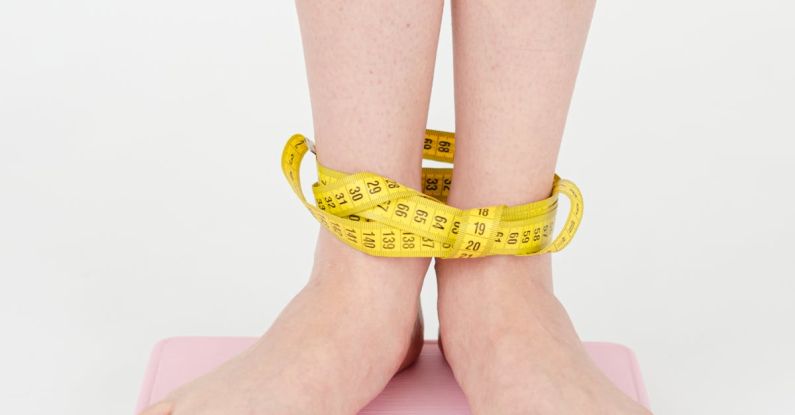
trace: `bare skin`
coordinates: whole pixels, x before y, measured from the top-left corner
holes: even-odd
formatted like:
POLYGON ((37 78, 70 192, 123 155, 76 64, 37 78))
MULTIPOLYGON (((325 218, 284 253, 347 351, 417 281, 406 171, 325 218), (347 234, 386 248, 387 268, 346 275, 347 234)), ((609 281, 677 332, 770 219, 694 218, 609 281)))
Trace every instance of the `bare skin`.
MULTIPOLYGON (((184 386, 145 411, 143 415, 355 414, 377 395, 397 371, 415 360, 422 346, 422 324, 418 297, 430 260, 426 258, 389 258, 369 256, 344 244, 322 227, 316 245, 312 274, 306 287, 297 295, 255 345, 212 372, 184 386)), ((374 171, 415 188, 420 188, 423 134, 425 130, 443 2, 418 0, 400 2, 378 1, 332 1, 300 0, 296 2, 301 26, 312 105, 318 161, 327 166, 343 172, 374 171)))
POLYGON ((419 311, 418 296, 420 288, 418 284, 427 264, 400 264, 395 261, 384 262, 351 249, 323 229, 318 239, 314 267, 310 281, 285 309, 264 336, 252 347, 224 364, 216 370, 180 388, 160 403, 145 411, 144 415, 299 414, 354 414, 380 392, 395 372, 415 359, 422 346, 422 326, 417 317, 419 311))
MULTIPOLYGON (((316 246, 314 267, 307 287, 290 303, 266 334, 253 347, 213 372, 189 384, 146 411, 145 415, 284 414, 354 414, 375 396, 398 369, 414 360, 421 345, 418 293, 429 261, 421 258, 399 259, 372 257, 351 249, 322 228, 316 246)), ((448 203, 461 208, 524 203, 548 196, 566 116, 593 7, 592 0, 471 1, 453 0, 455 53, 457 136, 456 170, 448 203)), ((532 257, 498 257, 437 260, 440 322, 446 357, 476 414, 649 414, 617 390, 590 361, 566 313, 552 291, 552 273, 549 255, 532 257)), ((425 127, 442 5, 442 1, 297 1, 304 43, 319 160, 338 171, 374 171, 419 189, 422 134, 425 127)))
MULTIPOLYGON (((549 195, 565 121, 593 9, 593 0, 550 1, 495 0, 486 2, 453 0, 453 19, 457 142, 454 174, 448 203, 462 209, 500 204, 515 205, 543 199, 549 195)), ((475 414, 648 414, 647 410, 624 395, 601 373, 588 356, 566 312, 553 293, 551 264, 549 255, 529 257, 496 256, 472 259, 443 259, 434 263, 438 278, 438 308, 445 355, 475 414)))

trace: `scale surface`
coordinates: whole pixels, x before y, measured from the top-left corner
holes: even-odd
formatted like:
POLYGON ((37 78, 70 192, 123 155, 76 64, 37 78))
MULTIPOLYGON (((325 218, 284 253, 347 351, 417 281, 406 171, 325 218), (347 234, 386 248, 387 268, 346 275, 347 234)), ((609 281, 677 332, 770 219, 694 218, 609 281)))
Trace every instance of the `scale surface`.
MULTIPOLYGON (((433 415, 470 415, 466 400, 434 341, 427 341, 417 362, 394 377, 382 393, 361 411, 359 415, 392 414, 433 415)), ((137 413, 150 404, 158 401, 179 386, 211 370, 254 343, 255 338, 243 337, 175 337, 160 341, 153 350, 139 397, 137 413)), ((612 343, 586 342, 585 346, 598 367, 626 394, 648 408, 648 399, 634 353, 624 346, 612 343)))

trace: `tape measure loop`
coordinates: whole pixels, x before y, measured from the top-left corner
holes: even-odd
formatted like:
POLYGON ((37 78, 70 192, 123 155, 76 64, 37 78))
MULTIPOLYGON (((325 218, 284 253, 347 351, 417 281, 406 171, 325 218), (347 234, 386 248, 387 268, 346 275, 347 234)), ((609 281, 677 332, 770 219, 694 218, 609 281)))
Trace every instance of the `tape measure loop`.
MULTIPOLYGON (((295 134, 287 141, 282 154, 282 170, 294 192, 313 216, 339 239, 354 248, 371 255, 397 257, 471 258, 494 255, 534 255, 560 251, 569 243, 576 232, 582 217, 582 195, 574 183, 561 179, 556 174, 550 198, 518 206, 497 205, 463 210, 447 205, 446 201, 452 181, 452 168, 424 167, 422 173, 422 189, 413 189, 392 179, 372 172, 344 173, 330 169, 317 162, 318 181, 311 186, 316 206, 309 202, 303 194, 300 178, 300 167, 306 152, 314 152, 314 142, 300 134, 295 134), (569 197, 571 206, 564 226, 556 238, 552 238, 559 193, 569 197)), ((455 138, 454 133, 427 129, 423 150, 423 159, 453 163, 455 150, 455 138)))

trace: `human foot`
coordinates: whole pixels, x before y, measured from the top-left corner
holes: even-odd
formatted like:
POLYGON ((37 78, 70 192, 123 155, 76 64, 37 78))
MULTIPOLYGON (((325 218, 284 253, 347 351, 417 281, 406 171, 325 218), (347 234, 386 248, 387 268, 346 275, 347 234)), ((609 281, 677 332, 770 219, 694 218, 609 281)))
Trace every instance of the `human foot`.
POLYGON ((418 298, 422 280, 429 263, 428 258, 385 258, 366 255, 347 246, 325 230, 321 228, 311 277, 308 284, 289 304, 266 333, 250 348, 210 373, 191 382, 174 392, 163 401, 145 410, 141 415, 225 415, 354 414, 380 392, 396 371, 412 363, 422 348, 422 321, 418 298))
POLYGON ((594 414, 649 415, 648 411, 618 390, 601 372, 590 359, 577 335, 565 310, 552 293, 549 255, 529 257, 495 256, 482 258, 438 260, 435 264, 439 286, 439 317, 445 355, 475 414, 552 414, 579 415, 594 414))

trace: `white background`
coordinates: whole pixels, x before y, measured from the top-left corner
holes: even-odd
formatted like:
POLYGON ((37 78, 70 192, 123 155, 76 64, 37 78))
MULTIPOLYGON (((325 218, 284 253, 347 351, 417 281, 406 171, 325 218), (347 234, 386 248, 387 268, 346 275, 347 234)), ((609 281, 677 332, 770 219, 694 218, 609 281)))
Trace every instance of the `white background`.
MULTIPOLYGON (((0 413, 46 414, 131 414, 150 348, 159 338, 176 335, 258 335, 307 279, 317 225, 292 194, 279 171, 278 159, 284 140, 294 132, 312 133, 311 117, 300 38, 293 2, 147 0, 122 2, 93 0, 45 1, 4 0, 0 7, 0 413)), ((795 414, 793 218, 793 161, 795 74, 793 7, 791 1, 686 1, 648 2, 616 0, 598 3, 557 171, 578 183, 585 195, 585 221, 574 243, 555 257, 557 290, 584 339, 621 342, 635 349, 657 414, 795 414)), ((454 128, 449 16, 444 18, 429 126, 440 129, 454 128)), ((427 310, 433 310, 435 294, 432 272, 422 299, 427 310)), ((434 336, 439 323, 429 312, 426 336, 434 336)))

